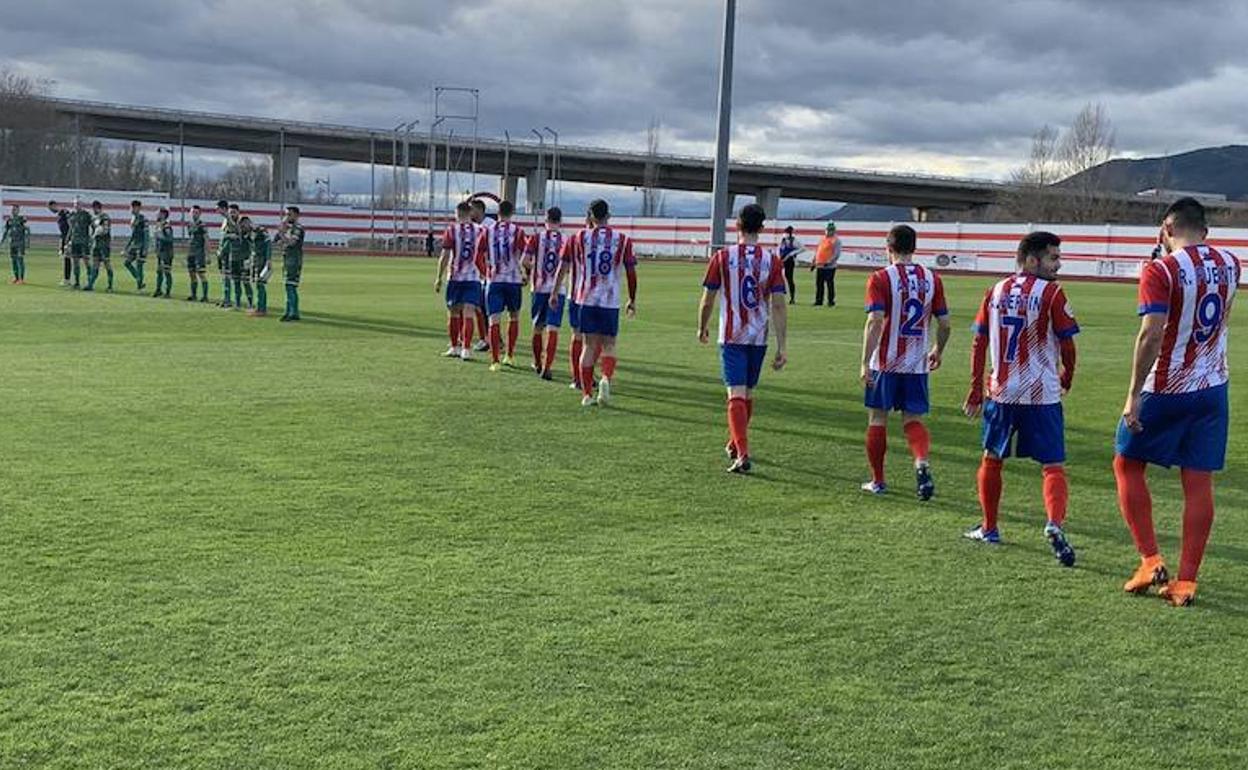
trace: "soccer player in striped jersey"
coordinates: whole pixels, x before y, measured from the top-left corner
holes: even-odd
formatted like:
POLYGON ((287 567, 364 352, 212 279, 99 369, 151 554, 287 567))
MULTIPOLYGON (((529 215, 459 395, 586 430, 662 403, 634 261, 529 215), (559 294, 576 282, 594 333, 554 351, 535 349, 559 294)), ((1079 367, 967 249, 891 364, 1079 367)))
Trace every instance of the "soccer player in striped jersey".
MULTIPOLYGON (((481 352, 488 350, 488 325, 486 313, 487 287, 485 276, 482 272, 481 281, 481 286, 475 313, 477 328, 480 337, 473 349, 481 352)), ((486 217, 486 204, 479 198, 474 198, 469 201, 471 221, 480 228, 485 229, 493 226, 494 221, 486 217)))
POLYGON ((983 515, 983 522, 965 533, 966 538, 985 543, 1000 543, 997 521, 1002 487, 1002 462, 1007 456, 1030 457, 1043 466, 1043 493, 1047 516, 1044 534, 1060 564, 1073 567, 1076 556, 1062 529, 1067 511, 1068 487, 1065 472, 1064 421, 1061 398, 1072 386, 1077 352, 1072 338, 1080 331, 1063 290, 1055 279, 1060 269, 1060 237, 1039 230, 1022 238, 1017 251, 1018 273, 998 282, 988 290, 975 320, 971 388, 963 408, 968 417, 983 416, 983 458, 978 474, 978 489, 983 515), (986 391, 983 380, 986 357, 991 363, 992 372, 986 391))
POLYGON ((897 225, 888 233, 886 245, 890 266, 874 272, 867 281, 865 309, 867 316, 864 332, 861 374, 869 416, 866 438, 866 452, 872 472, 872 480, 862 485, 864 491, 879 495, 886 491, 884 464, 887 445, 887 423, 889 411, 901 411, 903 430, 915 462, 917 498, 925 501, 933 497, 935 486, 929 465, 930 436, 922 417, 929 412, 928 373, 940 367, 951 329, 942 281, 934 272, 912 262, 918 239, 915 230, 907 225, 897 225), (935 342, 929 346, 930 326, 934 317, 937 325, 935 342))
POLYGON ((1164 256, 1144 265, 1139 281, 1139 314, 1143 317, 1134 350, 1131 382, 1117 435, 1114 465, 1120 509, 1142 559, 1139 567, 1123 589, 1140 594, 1157 584, 1164 599, 1176 606, 1189 605, 1195 598, 1198 573, 1214 517, 1212 472, 1224 467, 1229 421, 1228 402, 1227 323, 1241 275, 1241 262, 1231 253, 1208 245, 1205 208, 1194 198, 1183 198, 1170 205, 1163 220, 1164 256), (1172 582, 1157 545, 1152 518, 1152 502, 1146 481, 1147 463, 1180 468, 1184 499, 1180 566, 1177 581, 1172 582))
POLYGON ((544 230, 534 234, 526 245, 525 264, 530 274, 533 368, 545 381, 553 379, 551 369, 557 351, 558 337, 566 302, 566 285, 553 283, 559 271, 560 257, 564 240, 561 230, 562 213, 559 207, 551 207, 546 214, 544 230), (557 295, 555 306, 551 306, 551 295, 557 295))
POLYGON ((448 331, 451 347, 443 354, 447 357, 458 357, 467 362, 472 356, 473 320, 478 302, 484 265, 479 262, 476 245, 480 232, 480 227, 471 221, 471 207, 466 201, 456 206, 456 222, 447 228, 442 238, 442 253, 438 266, 434 292, 441 292, 446 277, 446 305, 448 309, 448 331))
MULTIPOLYGON (((575 265, 573 293, 580 310, 580 331, 584 338, 584 349, 580 358, 582 406, 594 405, 594 368, 600 356, 602 361, 602 379, 598 383, 597 404, 602 405, 609 403, 612 379, 617 365, 616 348, 619 321, 620 281, 622 276, 627 279, 628 300, 624 310, 629 318, 634 317, 637 286, 636 263, 631 238, 609 226, 610 211, 606 200, 596 199, 588 207, 590 226, 568 239, 564 246, 556 286, 562 281, 567 271, 575 265)), ((557 296, 552 296, 550 305, 557 304, 557 296)))
POLYGON ((514 203, 505 200, 500 202, 498 210, 499 220, 493 227, 483 229, 478 237, 477 248, 478 261, 484 262, 487 281, 487 309, 489 317, 489 337, 492 361, 490 371, 499 372, 503 364, 509 367, 514 366, 514 354, 519 331, 519 313, 522 302, 522 289, 524 281, 520 270, 528 240, 524 230, 511 220, 514 213, 514 203), (501 343, 501 322, 504 311, 508 317, 508 328, 506 352, 500 363, 501 343))
POLYGON ((698 340, 705 345, 709 340, 708 326, 712 308, 721 289, 719 335, 723 380, 727 389, 727 415, 730 439, 726 449, 733 461, 727 470, 733 473, 748 473, 751 468, 748 429, 753 410, 753 391, 757 386, 766 355, 769 330, 774 329, 777 348, 772 365, 777 372, 786 365, 787 311, 784 265, 779 256, 758 244, 765 219, 764 209, 755 203, 742 207, 737 222, 739 244, 719 250, 711 259, 704 278, 699 313, 698 340))

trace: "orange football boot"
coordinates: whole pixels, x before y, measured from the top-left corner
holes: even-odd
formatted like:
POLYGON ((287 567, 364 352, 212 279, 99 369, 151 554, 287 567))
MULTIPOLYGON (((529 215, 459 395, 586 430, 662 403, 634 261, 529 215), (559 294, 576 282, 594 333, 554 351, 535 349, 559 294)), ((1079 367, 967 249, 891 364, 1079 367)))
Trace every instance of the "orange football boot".
POLYGON ((1140 594, 1147 592, 1151 586, 1165 586, 1169 581, 1169 575, 1163 560, 1159 554, 1141 559, 1141 564, 1130 579, 1122 586, 1125 592, 1140 594))
POLYGON ((1194 601, 1197 585, 1196 581, 1188 581, 1178 580, 1159 588, 1159 596, 1172 605, 1178 607, 1190 606, 1194 601))

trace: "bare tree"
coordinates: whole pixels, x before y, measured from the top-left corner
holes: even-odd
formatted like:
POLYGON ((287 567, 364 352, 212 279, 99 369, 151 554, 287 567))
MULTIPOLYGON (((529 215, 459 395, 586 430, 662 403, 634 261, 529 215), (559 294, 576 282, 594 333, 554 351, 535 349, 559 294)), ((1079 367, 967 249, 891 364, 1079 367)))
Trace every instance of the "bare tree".
POLYGON ((647 132, 647 152, 648 158, 644 170, 642 196, 642 217, 662 216, 664 209, 664 193, 658 188, 659 174, 659 168, 658 157, 660 149, 661 135, 661 124, 657 117, 651 119, 647 132))

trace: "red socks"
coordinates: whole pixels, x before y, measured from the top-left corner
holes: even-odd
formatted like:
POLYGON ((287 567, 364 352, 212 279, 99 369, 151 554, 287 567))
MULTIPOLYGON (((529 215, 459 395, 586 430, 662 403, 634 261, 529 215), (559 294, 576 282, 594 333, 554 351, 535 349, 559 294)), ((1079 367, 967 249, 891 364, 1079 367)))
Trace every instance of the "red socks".
POLYGON ((903 427, 904 433, 914 459, 918 462, 927 462, 930 450, 930 435, 924 424, 919 419, 906 423, 903 427))
POLYGON ((485 340, 487 336, 488 324, 488 320, 483 310, 476 309, 475 314, 482 341, 485 340))
POLYGON ((540 370, 542 366, 543 354, 543 339, 540 331, 534 331, 532 338, 532 348, 534 367, 540 370))
POLYGON ((1152 503, 1145 476, 1146 464, 1142 461, 1132 459, 1117 455, 1114 460, 1113 466, 1116 480, 1120 511, 1131 533, 1138 552, 1145 558, 1157 555, 1158 551, 1152 517, 1152 503))
POLYGON ((450 340, 451 347, 459 347, 459 340, 463 324, 463 319, 459 316, 450 316, 448 319, 448 333, 450 340))
POLYGON ((543 371, 550 371, 552 367, 557 350, 558 336, 558 332, 552 329, 547 332, 547 337, 544 366, 543 371))
POLYGON ((884 463, 887 446, 887 438, 886 427, 882 425, 870 425, 867 430, 866 437, 866 453, 872 472, 873 481, 877 484, 884 484, 884 463))
POLYGON ((461 319, 461 339, 463 340, 462 347, 468 350, 471 346, 473 337, 473 321, 471 317, 463 316, 461 319))
POLYGON ((1183 581, 1196 581, 1197 576, 1214 518, 1214 510, 1212 472, 1187 469, 1182 469, 1181 475, 1184 497, 1181 556, 1178 580, 1183 581))
POLYGON ((1043 468, 1043 492, 1047 516, 1048 520, 1059 527, 1063 525, 1067 513, 1068 495, 1068 485, 1064 467, 1056 466, 1043 468))
POLYGON ((985 530, 996 529, 1002 488, 1002 459, 985 456, 982 460, 977 476, 979 498, 983 512, 983 526, 985 530))
POLYGON ((576 384, 581 385, 581 360, 583 352, 583 341, 579 338, 574 336, 570 346, 570 366, 573 379, 576 384))
POLYGON ((602 362, 603 376, 609 380, 613 378, 615 371, 617 360, 614 355, 602 356, 602 362))
POLYGON ((585 396, 591 396, 594 386, 594 366, 592 365, 580 367, 580 378, 581 388, 585 396))
POLYGON ((493 362, 498 363, 500 358, 501 336, 499 325, 492 323, 489 327, 489 342, 493 362))
POLYGON ((509 321, 508 332, 507 355, 510 358, 514 356, 519 330, 519 321, 513 318, 509 321))
POLYGON ((748 428, 750 407, 748 400, 742 397, 731 397, 728 401, 727 409, 728 415, 728 422, 730 437, 739 457, 749 457, 748 438, 748 428))

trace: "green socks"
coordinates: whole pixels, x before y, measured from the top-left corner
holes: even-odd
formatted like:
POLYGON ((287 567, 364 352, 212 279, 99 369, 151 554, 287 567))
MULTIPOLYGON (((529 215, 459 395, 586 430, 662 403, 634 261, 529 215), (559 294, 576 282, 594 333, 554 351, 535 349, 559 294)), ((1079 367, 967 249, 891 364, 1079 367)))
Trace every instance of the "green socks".
POLYGON ((267 312, 267 286, 263 282, 256 285, 256 306, 259 311, 267 312))

